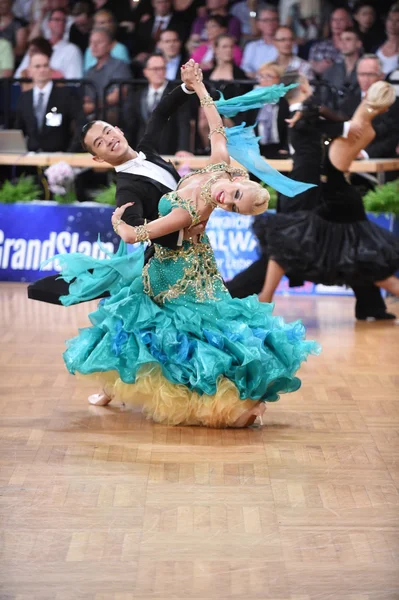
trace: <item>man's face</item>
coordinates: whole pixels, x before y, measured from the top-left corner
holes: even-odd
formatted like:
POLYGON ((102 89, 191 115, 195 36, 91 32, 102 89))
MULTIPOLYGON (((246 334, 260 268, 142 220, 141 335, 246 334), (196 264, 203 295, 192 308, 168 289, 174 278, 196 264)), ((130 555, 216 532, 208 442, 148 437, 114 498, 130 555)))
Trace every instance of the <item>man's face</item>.
POLYGON ((346 28, 352 26, 352 21, 349 15, 346 10, 340 9, 336 9, 332 14, 330 20, 330 26, 332 34, 336 36, 341 34, 346 28))
POLYGON ((170 31, 165 31, 161 33, 160 39, 158 43, 159 48, 168 59, 176 56, 180 53, 181 47, 181 42, 176 32, 170 31))
POLYGON ((51 34, 57 37, 61 38, 64 36, 66 21, 66 17, 64 13, 60 11, 54 11, 48 23, 51 34))
POLYGON ((150 85, 154 87, 161 87, 165 81, 165 76, 166 68, 165 59, 161 56, 152 56, 149 60, 143 72, 150 85))
POLYGON ((355 33, 349 32, 343 32, 340 37, 340 50, 344 56, 351 56, 356 53, 359 53, 362 46, 361 42, 355 33))
POLYGON ((274 38, 274 42, 278 51, 280 55, 287 56, 291 56, 293 53, 293 49, 294 37, 290 29, 282 27, 277 30, 274 38))
POLYGON ((114 27, 114 22, 110 14, 108 14, 104 12, 100 12, 100 13, 95 15, 94 20, 94 27, 97 28, 102 28, 111 31, 113 31, 114 27))
POLYGON ((35 54, 30 58, 29 69, 29 73, 34 85, 43 86, 47 84, 51 79, 51 71, 49 63, 49 58, 42 54, 35 54))
POLYGON ((102 32, 98 31, 92 33, 90 37, 90 49, 92 54, 94 58, 101 59, 109 54, 111 50, 111 43, 107 35, 102 32))
POLYGON ((259 29, 262 35, 274 37, 279 24, 278 14, 272 11, 266 10, 262 10, 259 15, 258 21, 257 21, 259 29))
POLYGON ((12 3, 11 0, 0 0, 0 16, 6 16, 11 11, 11 7, 12 3))
POLYGON ((82 33, 86 33, 90 31, 91 27, 91 20, 90 16, 86 13, 80 13, 82 14, 76 16, 74 19, 74 23, 78 30, 82 32, 82 33))
POLYGON ((103 121, 97 121, 89 130, 86 135, 84 141, 86 145, 95 156, 95 160, 99 162, 105 161, 113 165, 120 164, 129 147, 129 145, 123 133, 118 127, 114 127, 103 121))
POLYGON ((160 16, 164 16, 168 15, 171 11, 171 1, 169 0, 153 0, 152 2, 155 14, 155 15, 160 16))
POLYGON ((359 61, 357 68, 357 77, 360 88, 362 92, 367 92, 371 85, 375 82, 383 79, 383 75, 380 71, 379 62, 373 59, 364 59, 359 61))
POLYGON ((48 8, 49 10, 53 10, 62 9, 67 10, 69 4, 68 0, 48 0, 48 8))

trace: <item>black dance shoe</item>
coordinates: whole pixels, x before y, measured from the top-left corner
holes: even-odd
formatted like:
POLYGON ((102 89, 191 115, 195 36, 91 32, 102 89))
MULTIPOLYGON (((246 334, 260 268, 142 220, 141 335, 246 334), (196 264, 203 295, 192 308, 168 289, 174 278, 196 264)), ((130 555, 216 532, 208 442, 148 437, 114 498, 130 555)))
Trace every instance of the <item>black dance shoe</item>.
POLYGON ((388 312, 378 312, 378 313, 367 315, 362 314, 364 313, 356 313, 356 319, 360 321, 364 321, 385 320, 394 320, 398 318, 396 315, 388 312))

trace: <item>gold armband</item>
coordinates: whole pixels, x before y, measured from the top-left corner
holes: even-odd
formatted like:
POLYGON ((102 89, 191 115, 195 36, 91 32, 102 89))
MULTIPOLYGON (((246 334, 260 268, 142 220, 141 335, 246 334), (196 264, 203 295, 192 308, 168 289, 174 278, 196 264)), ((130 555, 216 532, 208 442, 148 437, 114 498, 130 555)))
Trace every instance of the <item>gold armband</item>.
POLYGON ((147 221, 145 220, 144 224, 139 226, 134 227, 137 242, 151 242, 150 237, 150 232, 147 226, 147 221))
POLYGON ((218 127, 217 127, 211 130, 208 136, 208 140, 209 138, 210 140, 213 133, 218 133, 224 136, 224 137, 227 141, 227 137, 225 132, 225 128, 222 126, 218 127))
POLYGON ((115 233, 119 235, 118 232, 118 228, 121 223, 123 223, 124 222, 120 219, 118 219, 118 220, 113 223, 112 222, 113 229, 115 232, 115 233))
POLYGON ((209 95, 205 95, 200 101, 200 105, 203 107, 210 106, 214 105, 215 103, 211 96, 209 95))

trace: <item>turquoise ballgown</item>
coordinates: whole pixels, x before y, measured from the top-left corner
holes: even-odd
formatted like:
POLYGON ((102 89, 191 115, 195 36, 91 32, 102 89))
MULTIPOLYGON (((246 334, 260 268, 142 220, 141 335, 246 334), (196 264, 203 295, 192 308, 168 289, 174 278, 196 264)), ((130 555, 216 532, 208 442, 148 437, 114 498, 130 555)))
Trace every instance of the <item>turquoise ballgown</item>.
MULTIPOLYGON (((305 328, 300 321, 285 323, 282 317, 272 316, 273 304, 260 303, 256 296, 240 299, 232 299, 221 278, 207 236, 203 235, 199 243, 185 241, 179 250, 170 250, 155 244, 155 254, 145 266, 143 248, 128 254, 126 244, 122 242, 116 255, 104 260, 98 260, 78 254, 59 255, 63 278, 68 281, 77 278, 70 286, 70 294, 61 300, 67 305, 93 297, 108 289, 110 297, 101 300, 96 310, 88 316, 93 326, 79 330, 79 335, 68 342, 63 358, 70 373, 96 378, 111 397, 142 407, 145 414, 156 421, 176 425, 203 425, 213 427, 229 426, 256 401, 276 401, 281 393, 294 392, 302 385, 296 373, 309 354, 317 354, 321 350, 316 342, 305 340, 305 328)), ((177 207, 188 209, 195 223, 197 217, 194 206, 179 196, 178 192, 171 192, 162 197, 159 206, 160 216, 165 216, 177 207)), ((226 172, 226 165, 222 163, 200 170, 210 172, 226 172)))

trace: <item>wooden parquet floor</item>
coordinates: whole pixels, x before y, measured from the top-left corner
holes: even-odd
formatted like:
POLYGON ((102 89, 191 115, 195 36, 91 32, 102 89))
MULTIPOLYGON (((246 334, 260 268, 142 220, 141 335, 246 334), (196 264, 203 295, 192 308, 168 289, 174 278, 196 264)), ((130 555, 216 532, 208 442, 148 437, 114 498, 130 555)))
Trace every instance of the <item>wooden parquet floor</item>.
MULTIPOLYGON (((0 284, 0 392, 1 482, 0 599, 5 600, 395 600, 399 599, 399 415, 399 328, 392 323, 355 323, 351 298, 277 298, 276 312, 290 320, 302 317, 309 328, 309 337, 316 337, 325 349, 319 358, 311 358, 301 371, 303 387, 268 408, 265 428, 240 431, 166 427, 152 424, 128 408, 117 405, 105 408, 87 406, 86 396, 91 391, 66 373, 61 356, 65 339, 74 336, 78 327, 87 325, 88 304, 67 309, 26 300, 23 284, 0 284)), ((390 309, 399 314, 399 304, 391 303, 390 309)))

